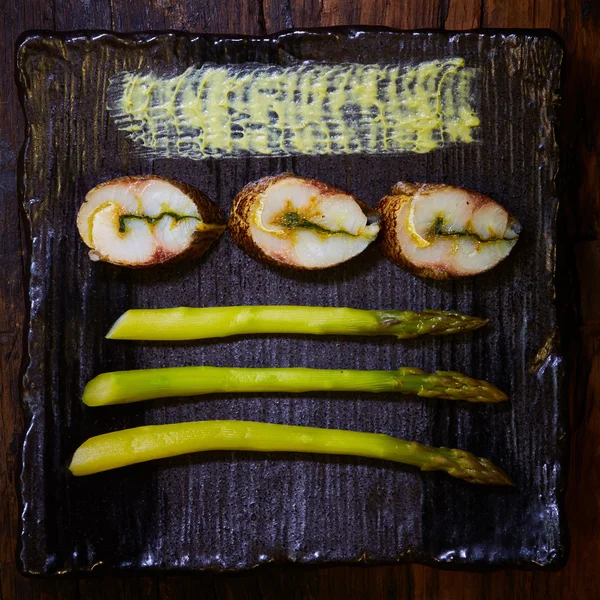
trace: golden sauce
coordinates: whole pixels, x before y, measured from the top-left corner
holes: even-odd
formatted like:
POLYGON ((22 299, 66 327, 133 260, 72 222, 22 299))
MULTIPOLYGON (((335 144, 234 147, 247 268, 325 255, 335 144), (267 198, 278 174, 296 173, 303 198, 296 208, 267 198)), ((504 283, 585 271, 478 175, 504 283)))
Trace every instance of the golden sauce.
POLYGON ((309 64, 287 67, 258 64, 191 67, 177 77, 161 78, 150 73, 124 72, 110 82, 108 108, 118 127, 153 156, 166 157, 173 156, 197 159, 212 157, 251 155, 271 155, 384 154, 404 152, 424 153, 451 143, 473 141, 473 129, 480 124, 471 94, 477 71, 466 67, 463 58, 424 62, 413 67, 353 64, 309 64))

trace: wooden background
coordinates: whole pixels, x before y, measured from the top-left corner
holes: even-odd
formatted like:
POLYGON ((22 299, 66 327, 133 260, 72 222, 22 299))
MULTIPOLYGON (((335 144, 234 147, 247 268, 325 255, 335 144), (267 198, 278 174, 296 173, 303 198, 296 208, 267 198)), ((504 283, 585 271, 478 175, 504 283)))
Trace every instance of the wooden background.
POLYGON ((0 578, 0 600, 31 598, 99 599, 140 598, 275 599, 465 599, 600 599, 600 403, 600 312, 600 115, 600 59, 600 0, 0 0, 0 578), (19 394, 25 311, 24 273, 28 266, 22 250, 23 230, 17 196, 17 161, 24 134, 24 122, 14 82, 14 52, 16 36, 28 29, 72 30, 85 28, 122 30, 179 29, 203 33, 238 33, 262 35, 282 29, 340 24, 385 25, 403 29, 424 28, 464 29, 495 27, 551 28, 562 36, 567 47, 564 113, 562 118, 563 176, 566 183, 560 220, 566 235, 562 249, 573 271, 571 330, 565 341, 570 373, 571 456, 567 507, 572 547, 568 566, 557 573, 510 571, 475 573, 438 570, 417 565, 374 567, 266 567, 237 575, 164 576, 75 580, 27 580, 16 573, 18 455, 23 431, 19 394))

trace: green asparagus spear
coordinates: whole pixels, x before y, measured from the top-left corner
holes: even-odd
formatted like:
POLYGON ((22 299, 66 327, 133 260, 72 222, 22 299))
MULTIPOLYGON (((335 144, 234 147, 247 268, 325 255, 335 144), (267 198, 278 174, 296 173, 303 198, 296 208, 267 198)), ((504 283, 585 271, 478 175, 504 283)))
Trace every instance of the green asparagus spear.
POLYGON ((148 369, 103 373, 91 380, 84 389, 83 402, 90 406, 96 406, 127 403, 157 398, 231 392, 278 392, 337 391, 392 392, 454 400, 466 400, 472 402, 497 402, 508 399, 505 394, 489 383, 471 378, 459 373, 440 371, 430 374, 415 368, 403 368, 387 371, 334 370, 299 368, 235 368, 201 366, 148 369))
POLYGON ((467 451, 447 448, 435 448, 381 434, 298 426, 291 426, 243 421, 223 421, 204 421, 139 427, 100 435, 89 439, 76 450, 70 466, 71 472, 77 476, 87 475, 142 462, 194 452, 214 450, 232 450, 274 452, 300 452, 359 456, 387 460, 415 466, 424 471, 440 470, 471 483, 490 485, 514 485, 509 476, 487 459, 477 457, 467 451))
POLYGON ((450 311, 429 310, 421 312, 390 310, 362 310, 358 309, 302 306, 236 306, 228 307, 154 309, 133 309, 126 312, 116 321, 106 337, 110 339, 151 340, 188 340, 248 334, 266 334, 271 333, 288 334, 392 336, 403 339, 427 335, 441 335, 470 331, 484 326, 488 320, 450 311))

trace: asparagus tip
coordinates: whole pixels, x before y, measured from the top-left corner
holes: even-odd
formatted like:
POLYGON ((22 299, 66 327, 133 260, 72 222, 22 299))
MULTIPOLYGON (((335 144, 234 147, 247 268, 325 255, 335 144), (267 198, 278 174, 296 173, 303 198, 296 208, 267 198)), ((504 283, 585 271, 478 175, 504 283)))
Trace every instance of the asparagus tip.
POLYGON ((458 449, 441 448, 439 457, 435 461, 436 466, 433 468, 441 468, 447 472, 451 476, 462 479, 470 483, 485 485, 501 485, 514 487, 515 485, 510 476, 502 469, 486 458, 478 457, 467 451, 458 449))
POLYGON ((475 316, 467 315, 460 313, 453 313, 454 320, 450 316, 447 330, 443 333, 448 334, 452 334, 477 330, 485 326, 489 323, 489 319, 475 316))
POLYGON ((510 476, 502 469, 487 459, 479 458, 479 462, 483 465, 485 471, 483 476, 481 476, 481 480, 474 479, 473 483, 480 483, 488 485, 501 485, 505 486, 516 487, 514 482, 510 476))
MULTIPOLYGON (((495 403, 507 400, 508 396, 498 388, 489 382, 475 379, 455 371, 437 371, 431 375, 423 375, 423 380, 418 382, 419 388, 416 393, 418 396, 456 400, 466 400, 472 402, 480 402, 495 403)), ((410 373, 399 370, 400 375, 410 375, 410 373)))
MULTIPOLYGON (((482 390, 482 394, 485 398, 484 402, 485 401, 494 403, 499 402, 507 401, 509 399, 507 394, 491 383, 482 381, 481 384, 482 390)), ((480 398, 477 398, 472 401, 481 401, 480 398)))
POLYGON ((469 332, 483 327, 489 323, 488 319, 464 314, 459 312, 430 309, 422 312, 406 311, 400 311, 400 313, 384 313, 381 320, 383 326, 391 328, 398 324, 395 333, 397 338, 402 339, 424 335, 446 335, 469 332))

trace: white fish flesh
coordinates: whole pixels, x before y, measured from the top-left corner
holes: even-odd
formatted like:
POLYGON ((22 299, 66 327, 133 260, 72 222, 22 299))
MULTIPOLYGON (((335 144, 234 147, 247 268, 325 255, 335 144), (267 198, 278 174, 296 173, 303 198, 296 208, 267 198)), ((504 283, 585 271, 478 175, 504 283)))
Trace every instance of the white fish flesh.
POLYGON ((234 199, 229 220, 229 232, 236 243, 249 254, 260 261, 278 266, 304 270, 323 269, 343 263, 361 253, 377 237, 379 230, 379 214, 351 195, 325 183, 285 173, 274 177, 267 177, 246 186, 234 199))
POLYGON ((109 262, 120 266, 135 267, 147 267, 186 257, 202 255, 225 228, 225 219, 217 207, 200 191, 186 184, 153 175, 118 178, 98 185, 88 193, 78 213, 77 224, 82 240, 90 248, 89 255, 92 260, 109 262))
POLYGON ((413 183, 399 182, 394 188, 391 195, 383 198, 377 206, 382 215, 381 249, 385 256, 394 263, 420 276, 442 279, 447 279, 475 275, 491 269, 508 256, 518 239, 521 228, 519 222, 494 200, 477 192, 442 184, 413 183))

